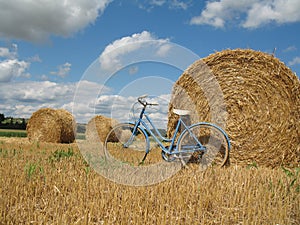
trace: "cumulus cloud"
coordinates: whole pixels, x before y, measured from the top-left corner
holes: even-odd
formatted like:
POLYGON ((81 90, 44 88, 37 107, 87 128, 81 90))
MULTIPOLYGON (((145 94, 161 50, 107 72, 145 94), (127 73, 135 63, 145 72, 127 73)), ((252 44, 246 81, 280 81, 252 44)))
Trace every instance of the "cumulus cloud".
POLYGON ((100 84, 93 82, 84 80, 76 83, 59 83, 47 81, 34 81, 18 82, 0 83, 0 112, 10 116, 29 118, 31 114, 41 108, 47 107, 56 108, 64 108, 71 112, 74 111, 74 114, 77 121, 82 122, 87 122, 95 112, 94 103, 97 98, 97 94, 101 89, 103 93, 108 93, 110 89, 100 84), (79 83, 86 88, 76 89, 79 83), (75 95, 77 99, 74 99, 75 95))
POLYGON ((29 81, 27 82, 18 82, 0 83, 0 93, 1 97, 0 102, 1 104, 0 111, 6 115, 26 118, 30 117, 32 113, 40 108, 47 107, 56 107, 63 98, 68 99, 68 96, 62 96, 70 92, 71 88, 61 85, 47 81, 43 82, 35 82, 29 81))
POLYGON ((0 82, 8 82, 18 77, 25 77, 29 79, 30 75, 27 71, 29 68, 31 63, 28 61, 26 61, 18 59, 18 47, 16 44, 12 44, 10 48, 4 47, 0 47, 0 82))
POLYGON ((295 22, 300 22, 300 16, 299 12, 300 8, 300 2, 297 0, 244 0, 237 1, 235 0, 221 0, 219 1, 210 1, 206 3, 206 6, 199 16, 195 16, 190 20, 190 24, 199 25, 204 25, 204 24, 213 26, 217 28, 224 28, 228 22, 236 22, 241 26, 245 28, 257 28, 272 22, 279 24, 295 22))
POLYGON ((58 67, 58 71, 54 71, 50 72, 52 75, 56 75, 62 78, 67 77, 65 76, 69 75, 69 73, 71 69, 71 64, 67 62, 62 65, 59 65, 58 67))
POLYGON ((294 59, 289 62, 288 63, 289 66, 300 65, 300 57, 295 57, 294 59))
POLYGON ((13 101, 17 103, 26 103, 24 102, 31 103, 53 103, 60 99, 62 100, 65 96, 65 99, 72 98, 74 91, 74 84, 60 84, 48 81, 41 82, 31 81, 26 82, 13 82, 1 84, 1 91, 0 89, 1 97, 1 101, 9 102, 13 101))
POLYGON ((0 57, 10 57, 11 55, 10 50, 7 48, 0 47, 0 57))
MULTIPOLYGON (((101 114, 107 116, 111 116, 121 121, 127 121, 132 119, 131 109, 137 98, 137 96, 131 96, 109 95, 111 89, 107 87, 92 81, 83 80, 79 82, 65 83, 59 83, 47 81, 36 81, 18 82, 0 83, 0 112, 8 116, 28 118, 36 111, 41 108, 49 107, 52 108, 63 108, 73 113, 77 122, 86 123, 96 114, 101 114), (100 89, 102 94, 103 95, 97 96, 100 89), (84 88, 78 88, 79 85, 84 88)), ((170 95, 162 95, 158 96, 153 96, 148 99, 152 102, 159 103, 160 106, 149 108, 149 113, 154 122, 160 127, 166 127, 167 122, 168 102, 169 104, 170 95)), ((139 114, 140 107, 137 107, 135 112, 135 116, 139 114)))
POLYGON ((263 1, 259 1, 252 5, 252 6, 248 12, 246 21, 242 25, 243 27, 248 28, 255 28, 271 22, 275 22, 279 24, 295 22, 300 22, 300 16, 299 12, 300 8, 300 2, 297 0, 272 0, 274 1, 268 0, 263 1))
MULTIPOLYGON (((101 95, 97 100, 95 106, 95 110, 96 114, 100 114, 117 119, 120 122, 125 122, 134 120, 138 118, 140 111, 142 107, 141 105, 137 103, 137 96, 128 96, 126 97, 118 95, 101 95)), ((148 102, 153 103, 158 103, 158 106, 150 106, 147 108, 147 112, 154 124, 160 128, 166 128, 167 126, 168 105, 170 100, 170 95, 166 93, 165 95, 153 96, 149 96, 147 99, 148 102)))
POLYGON ((99 59, 101 66, 101 68, 108 71, 112 71, 120 69, 124 66, 124 62, 130 60, 130 56, 131 56, 133 52, 138 52, 139 55, 144 54, 143 50, 151 48, 154 52, 154 55, 161 56, 164 54, 164 57, 169 49, 170 51, 170 47, 168 44, 170 39, 157 39, 154 35, 147 31, 142 31, 144 32, 133 34, 134 35, 124 37, 120 39, 116 40, 111 44, 108 45, 100 56, 99 59))
POLYGON ((30 74, 25 71, 29 68, 30 64, 29 62, 21 61, 20 61, 16 59, 6 59, 8 60, 0 61, 0 82, 7 82, 11 81, 14 77, 24 77, 29 78, 30 76, 30 74))
POLYGON ((21 1, 14 0, 10 1, 1 1, 0 14, 0 37, 12 39, 19 39, 37 42, 45 41, 51 35, 55 35, 67 37, 81 30, 90 24, 94 23, 97 18, 105 9, 112 0, 67 0, 63 1, 59 0, 47 0, 37 1, 33 0, 21 1))
POLYGON ((100 114, 105 115, 110 117, 111 116, 116 119, 120 120, 120 118, 124 118, 124 116, 126 117, 130 111, 130 109, 132 105, 136 100, 136 98, 130 97, 126 97, 118 95, 101 95, 101 96, 97 98, 95 106, 96 112, 98 114, 100 114))
POLYGON ((16 58, 17 56, 18 47, 17 44, 13 44, 9 47, 11 48, 5 47, 0 47, 0 57, 5 58, 16 58))

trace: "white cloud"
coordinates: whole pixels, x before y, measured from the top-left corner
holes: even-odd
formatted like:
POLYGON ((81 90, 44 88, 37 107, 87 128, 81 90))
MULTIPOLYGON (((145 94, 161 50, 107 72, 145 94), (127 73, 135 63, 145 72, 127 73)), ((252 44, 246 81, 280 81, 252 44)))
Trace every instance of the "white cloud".
POLYGON ((158 56, 162 57, 166 57, 170 51, 172 47, 172 45, 167 44, 163 44, 165 45, 160 46, 157 51, 156 53, 157 55, 158 56))
POLYGON ((300 65, 300 57, 295 57, 292 61, 288 62, 288 64, 289 66, 300 65))
POLYGON ((12 116, 28 118, 32 115, 31 114, 41 108, 47 107, 54 108, 64 108, 71 112, 74 110, 74 114, 77 121, 84 122, 88 121, 94 113, 94 103, 97 98, 97 93, 101 90, 106 94, 110 89, 103 86, 97 83, 83 80, 77 83, 58 83, 47 81, 43 81, 39 82, 35 81, 0 83, 0 112, 8 116, 12 116), (79 84, 84 88, 76 89, 79 84), (75 102, 74 100, 74 96, 76 96, 75 102))
MULTIPOLYGON (((121 121, 125 121, 132 120, 131 108, 138 98, 135 96, 126 97, 118 95, 109 95, 110 89, 98 83, 85 80, 83 80, 77 83, 58 83, 47 81, 36 82, 36 81, 0 83, 0 112, 8 116, 28 118, 36 111, 41 108, 49 107, 52 108, 64 108, 74 114, 77 122, 87 123, 95 114, 99 114, 112 117, 121 121), (97 96, 100 89, 102 94, 103 95, 97 96)), ((166 128, 167 122, 168 104, 170 99, 170 95, 150 96, 148 100, 153 103, 159 103, 159 106, 149 107, 150 116, 158 127, 162 128, 166 128)), ((141 108, 137 104, 134 116, 138 116, 141 108)))
POLYGON ((0 57, 7 58, 16 58, 17 56, 17 52, 18 48, 16 44, 13 44, 12 43, 11 48, 4 47, 0 47, 0 57))
POLYGON ((12 44, 10 48, 4 47, 0 47, 0 58, 3 58, 3 60, 0 59, 0 82, 9 82, 14 79, 12 78, 22 77, 29 78, 30 74, 26 71, 29 69, 31 63, 28 61, 26 61, 18 59, 18 47, 16 44, 12 44))
MULTIPOLYGON (((118 95, 108 95, 110 89, 100 84, 89 81, 83 80, 77 83, 58 83, 47 81, 36 82, 38 81, 16 82, 0 83, 0 112, 8 116, 28 118, 36 111, 41 108, 49 107, 52 108, 64 108, 74 114, 77 122, 87 123, 95 114, 99 114, 112 117, 121 121, 127 121, 132 119, 131 108, 136 101, 137 97, 133 96, 126 97, 118 95), (97 96, 100 89, 101 90, 102 96, 97 96), (77 88, 80 84, 81 88, 77 88)), ((168 102, 169 104, 170 95, 151 96, 148 100, 151 102, 159 103, 159 106, 149 107, 149 113, 155 124, 161 127, 166 127, 167 122, 168 102)), ((141 107, 137 104, 136 107, 135 116, 137 116, 141 107)))
POLYGON ((176 8, 182 9, 185 10, 189 7, 189 3, 185 1, 173 0, 172 0, 171 5, 171 7, 176 8))
MULTIPOLYGON (((97 99, 95 107, 95 113, 100 114, 116 119, 120 122, 133 121, 138 118, 139 114, 141 110, 141 105, 137 103, 137 96, 132 96, 126 97, 118 95, 102 95, 97 99)), ((170 100, 170 95, 161 95, 159 96, 151 96, 147 98, 147 101, 151 103, 158 103, 158 106, 148 106, 147 111, 146 111, 149 115, 151 119, 157 127, 162 128, 166 128, 167 126, 168 105, 170 100)))
POLYGON ((75 84, 76 87, 74 91, 74 95, 72 101, 70 101, 64 104, 63 107, 73 112, 74 115, 77 121, 83 122, 87 123, 91 118, 91 117, 95 115, 95 106, 98 96, 99 93, 104 94, 104 95, 110 92, 111 90, 110 88, 99 83, 86 80, 82 80, 75 84))
POLYGON ((49 77, 47 75, 43 74, 40 76, 39 75, 39 79, 43 81, 45 81, 49 80, 49 77))
POLYGON ((221 0, 219 1, 211 1, 207 2, 206 6, 199 16, 193 17, 190 21, 191 24, 198 25, 202 25, 204 24, 213 26, 217 28, 224 28, 228 22, 235 22, 245 28, 257 28, 269 23, 274 22, 279 24, 295 22, 300 22, 300 16, 299 12, 300 8, 300 0, 242 0, 238 1, 234 0, 221 0))
POLYGON ((0 57, 9 57, 10 56, 10 52, 8 48, 6 48, 0 47, 0 57))
POLYGON ((101 96, 97 98, 95 106, 96 112, 96 113, 108 116, 112 116, 114 118, 119 120, 129 114, 132 105, 136 100, 136 98, 132 97, 126 97, 118 95, 101 95, 101 96))
POLYGON ((74 84, 60 84, 48 81, 41 82, 30 81, 26 82, 15 82, 5 83, 1 84, 1 88, 0 92, 2 97, 1 98, 2 101, 6 101, 10 102, 12 100, 18 103, 25 103, 23 102, 32 103, 49 103, 54 102, 65 97, 67 100, 69 97, 73 97, 74 90, 75 88, 74 84))
POLYGON ((29 118, 33 112, 40 108, 47 107, 54 107, 58 105, 60 101, 69 97, 65 95, 70 94, 71 88, 64 85, 58 85, 54 83, 48 81, 42 82, 35 82, 29 81, 27 82, 18 82, 0 83, 0 93, 1 97, 0 101, 1 105, 0 110, 3 113, 8 116, 13 116, 29 118))
POLYGON ((111 44, 108 45, 100 56, 99 59, 102 69, 109 71, 113 71, 121 68, 124 64, 124 57, 130 58, 128 56, 134 52, 138 52, 138 54, 142 54, 141 50, 150 47, 157 52, 155 52, 158 56, 162 53, 166 54, 166 50, 171 49, 164 46, 170 41, 167 39, 159 39, 154 36, 148 31, 142 31, 144 32, 133 34, 134 35, 124 37, 115 41, 111 44))
POLYGON ((255 28, 271 22, 275 22, 279 24, 295 22, 300 22, 300 16, 299 12, 300 8, 300 0, 277 0, 271 1, 272 0, 264 1, 259 1, 253 5, 249 11, 248 10, 248 15, 246 20, 242 26, 246 28, 255 28))
POLYGON ((148 1, 148 0, 141 3, 140 1, 139 4, 140 8, 148 10, 148 11, 153 9, 155 7, 161 7, 166 6, 170 9, 180 9, 185 10, 191 5, 191 1, 170 0, 154 0, 148 1))
POLYGON ((71 64, 67 62, 62 65, 59 65, 58 67, 58 71, 54 71, 50 72, 52 75, 56 75, 62 78, 67 77, 65 76, 69 75, 69 73, 71 69, 71 64))
POLYGON ((222 1, 217 1, 207 2, 206 7, 203 11, 202 11, 200 16, 193 17, 190 22, 191 24, 200 25, 205 24, 220 28, 224 27, 227 20, 230 20, 235 18, 239 13, 243 13, 247 11, 248 8, 252 5, 254 1, 258 1, 256 0, 242 0, 238 1, 234 0, 220 0, 222 1))
POLYGON ((297 49, 297 47, 295 46, 291 46, 287 47, 287 48, 282 51, 284 52, 290 52, 298 50, 297 49))
POLYGON ((38 56, 40 55, 35 55, 31 57, 28 59, 28 61, 33 62, 42 62, 42 59, 38 56))
POLYGON ((97 18, 105 9, 112 0, 63 0, 65 1, 57 0, 43 0, 39 1, 33 0, 22 1, 14 0, 9 1, 1 1, 0 14, 0 37, 26 40, 36 42, 44 41, 51 35, 55 35, 67 37, 81 30, 90 24, 94 23, 97 18))
POLYGON ((20 61, 16 59, 6 59, 8 60, 0 61, 0 82, 7 82, 11 81, 14 77, 30 77, 29 73, 26 73, 26 70, 29 68, 30 64, 29 62, 21 61, 20 61))
POLYGON ((157 6, 161 6, 165 4, 166 2, 166 0, 151 0, 149 3, 149 4, 157 6))

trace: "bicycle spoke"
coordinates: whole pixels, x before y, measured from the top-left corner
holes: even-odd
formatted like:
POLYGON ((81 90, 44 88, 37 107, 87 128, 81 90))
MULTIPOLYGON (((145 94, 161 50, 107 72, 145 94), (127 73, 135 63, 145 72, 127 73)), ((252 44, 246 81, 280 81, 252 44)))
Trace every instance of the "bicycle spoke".
POLYGON ((134 124, 119 124, 108 134, 107 139, 105 144, 106 148, 106 151, 108 158, 112 158, 121 162, 126 163, 132 165, 137 165, 143 158, 145 154, 147 147, 147 143, 146 138, 143 132, 138 128, 134 131, 134 124))
POLYGON ((209 124, 204 123, 193 126, 187 130, 185 130, 179 142, 178 146, 178 151, 183 152, 180 153, 182 160, 183 164, 192 163, 198 163, 205 166, 215 165, 220 166, 224 166, 228 159, 229 155, 229 148, 230 146, 228 140, 224 134, 216 127, 209 124), (190 149, 196 152, 186 152, 190 149))

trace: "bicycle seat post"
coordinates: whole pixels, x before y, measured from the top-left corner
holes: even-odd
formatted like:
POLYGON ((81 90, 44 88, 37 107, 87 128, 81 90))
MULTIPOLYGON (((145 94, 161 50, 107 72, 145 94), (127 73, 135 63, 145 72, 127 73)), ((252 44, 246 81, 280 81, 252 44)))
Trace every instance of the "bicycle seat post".
MULTIPOLYGON (((190 126, 191 124, 191 119, 190 114, 192 113, 188 110, 177 109, 173 109, 173 112, 180 117, 181 120, 185 126, 190 126)), ((185 128, 185 127, 181 125, 180 129, 181 133, 185 128)))

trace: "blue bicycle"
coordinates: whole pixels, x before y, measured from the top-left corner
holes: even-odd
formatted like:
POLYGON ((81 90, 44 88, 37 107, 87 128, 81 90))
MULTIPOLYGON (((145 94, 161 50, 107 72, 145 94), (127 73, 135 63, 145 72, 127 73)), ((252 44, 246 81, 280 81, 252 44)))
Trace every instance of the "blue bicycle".
POLYGON ((213 124, 205 122, 201 122, 191 125, 187 125, 184 118, 190 115, 190 111, 186 110, 174 109, 173 112, 179 116, 178 122, 172 138, 167 138, 156 128, 146 111, 147 106, 154 106, 159 104, 146 102, 147 95, 138 97, 137 101, 142 107, 139 117, 135 122, 121 123, 116 125, 107 135, 105 143, 105 151, 106 157, 111 157, 115 160, 133 165, 140 165, 144 163, 149 153, 155 151, 159 151, 162 158, 167 161, 171 162, 175 160, 179 160, 185 165, 191 162, 209 165, 216 165, 222 167, 229 161, 230 141, 228 136, 223 129, 213 124))

